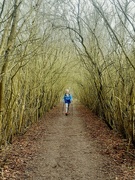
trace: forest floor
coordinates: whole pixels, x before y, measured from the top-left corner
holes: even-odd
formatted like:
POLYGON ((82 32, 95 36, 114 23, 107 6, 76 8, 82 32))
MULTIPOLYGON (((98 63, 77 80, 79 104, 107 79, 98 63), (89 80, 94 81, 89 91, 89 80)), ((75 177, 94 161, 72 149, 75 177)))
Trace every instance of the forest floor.
POLYGON ((5 150, 0 153, 0 179, 3 180, 135 180, 135 156, 135 149, 131 145, 130 153, 125 152, 128 142, 117 133, 109 129, 105 123, 86 108, 78 103, 74 105, 73 109, 67 117, 62 112, 62 105, 57 106, 49 112, 38 122, 28 129, 28 130, 24 135, 14 138, 12 144, 7 146, 5 150))

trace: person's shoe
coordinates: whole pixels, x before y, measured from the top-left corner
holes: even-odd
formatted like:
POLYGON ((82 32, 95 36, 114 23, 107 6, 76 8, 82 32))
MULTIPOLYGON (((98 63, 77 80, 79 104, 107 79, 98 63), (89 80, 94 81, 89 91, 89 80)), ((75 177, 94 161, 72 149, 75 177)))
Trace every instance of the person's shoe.
POLYGON ((65 113, 66 116, 69 114, 65 113))

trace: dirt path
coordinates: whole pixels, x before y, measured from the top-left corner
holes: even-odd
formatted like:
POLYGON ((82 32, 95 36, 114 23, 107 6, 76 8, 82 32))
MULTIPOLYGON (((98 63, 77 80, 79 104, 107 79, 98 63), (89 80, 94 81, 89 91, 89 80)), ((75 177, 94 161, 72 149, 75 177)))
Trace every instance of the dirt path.
MULTIPOLYGON (((110 130, 105 123, 83 106, 79 104, 75 104, 73 110, 73 115, 72 113, 68 116, 63 115, 61 105, 55 108, 48 113, 38 122, 28 129, 26 133, 13 139, 13 142, 9 149, 5 152, 0 154, 0 180, 135 180, 135 162, 133 157, 126 153, 126 147, 128 142, 115 132, 110 130)), ((131 153, 135 155, 135 150, 133 146, 131 153)))
POLYGON ((37 180, 108 180, 115 179, 115 175, 111 172, 109 172, 104 169, 104 165, 108 163, 106 159, 102 155, 98 153, 98 150, 94 142, 88 138, 85 123, 81 117, 77 109, 77 104, 74 108, 74 112, 72 116, 72 112, 69 116, 64 116, 60 111, 53 119, 46 122, 46 130, 37 145, 38 149, 37 153, 33 160, 27 167, 27 171, 28 179, 37 180))

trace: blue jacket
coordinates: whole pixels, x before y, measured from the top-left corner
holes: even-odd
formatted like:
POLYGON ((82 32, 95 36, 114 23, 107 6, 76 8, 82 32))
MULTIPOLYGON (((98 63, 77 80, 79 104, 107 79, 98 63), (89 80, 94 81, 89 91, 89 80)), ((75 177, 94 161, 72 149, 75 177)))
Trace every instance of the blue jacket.
POLYGON ((69 103, 67 104, 71 103, 72 99, 72 97, 69 93, 69 96, 68 96, 65 94, 63 99, 65 103, 69 103))

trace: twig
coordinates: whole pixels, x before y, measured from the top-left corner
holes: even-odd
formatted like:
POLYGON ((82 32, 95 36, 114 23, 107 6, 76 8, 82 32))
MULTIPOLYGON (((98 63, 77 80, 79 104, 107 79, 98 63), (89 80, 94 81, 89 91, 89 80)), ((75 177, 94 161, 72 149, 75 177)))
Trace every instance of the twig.
POLYGON ((128 154, 133 156, 135 159, 135 155, 130 152, 126 151, 127 154, 128 152, 128 154))

